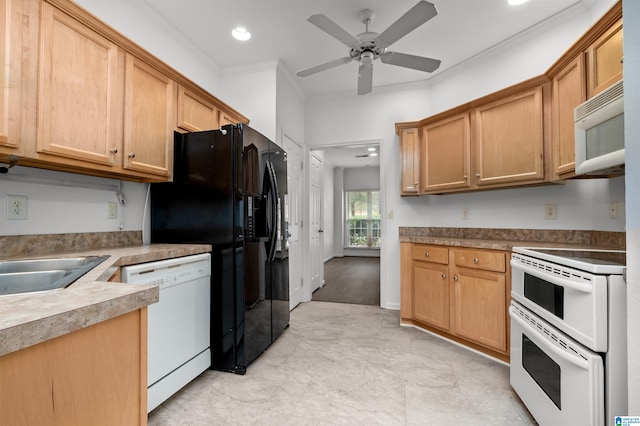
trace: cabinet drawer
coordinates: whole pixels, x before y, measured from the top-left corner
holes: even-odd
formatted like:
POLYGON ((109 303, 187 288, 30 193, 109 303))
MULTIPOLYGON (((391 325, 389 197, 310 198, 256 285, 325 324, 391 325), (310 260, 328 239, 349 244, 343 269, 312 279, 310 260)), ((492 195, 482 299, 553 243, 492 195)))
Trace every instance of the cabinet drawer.
POLYGON ((461 267, 486 270, 491 271, 502 272, 506 272, 505 254, 501 252, 468 250, 455 250, 455 262, 456 266, 461 267))
POLYGON ((448 264, 449 260, 448 255, 448 248, 427 245, 419 244, 413 244, 412 247, 412 258, 415 260, 432 262, 435 263, 448 264))

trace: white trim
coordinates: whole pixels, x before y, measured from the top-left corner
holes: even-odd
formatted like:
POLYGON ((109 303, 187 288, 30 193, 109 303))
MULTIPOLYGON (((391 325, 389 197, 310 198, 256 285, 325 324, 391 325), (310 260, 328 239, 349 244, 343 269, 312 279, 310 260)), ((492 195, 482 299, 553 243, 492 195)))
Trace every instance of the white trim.
POLYGON ((493 357, 489 355, 457 342, 449 339, 436 333, 431 332, 413 324, 408 324, 400 323, 401 327, 410 327, 426 333, 436 337, 467 350, 473 352, 497 363, 504 365, 508 367, 510 366, 510 364, 497 358, 493 357))

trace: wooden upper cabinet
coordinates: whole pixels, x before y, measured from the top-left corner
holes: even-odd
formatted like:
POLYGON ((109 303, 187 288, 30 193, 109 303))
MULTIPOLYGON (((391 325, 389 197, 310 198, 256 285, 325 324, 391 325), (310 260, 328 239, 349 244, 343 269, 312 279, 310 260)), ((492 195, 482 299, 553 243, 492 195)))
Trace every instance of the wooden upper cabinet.
POLYGON ((162 176, 169 176, 172 167, 173 141, 173 133, 176 121, 176 84, 173 80, 145 62, 128 53, 126 59, 125 87, 124 126, 124 168, 131 170, 162 176))
POLYGON ((178 119, 177 127, 183 131, 191 132, 218 129, 220 127, 219 122, 219 110, 210 102, 204 99, 188 89, 178 85, 178 103, 177 107, 178 119))
POLYGON ((474 158, 472 171, 475 184, 480 186, 510 183, 518 184, 533 181, 541 181, 544 177, 543 86, 537 86, 531 89, 500 99, 477 108, 472 113, 476 123, 471 125, 475 132, 473 136, 474 158))
POLYGON ((586 81, 584 64, 585 60, 583 55, 579 55, 554 77, 552 83, 552 137, 554 177, 570 177, 574 175, 575 167, 575 140, 574 109, 586 100, 586 81))
POLYGON ((470 170, 470 126, 469 113, 466 112, 422 126, 422 193, 439 192, 445 190, 463 188, 469 188, 470 184, 469 174, 470 170))
POLYGON ((40 41, 40 65, 38 73, 37 136, 36 151, 42 153, 106 165, 113 165, 122 139, 122 75, 123 56, 116 45, 63 12, 46 3, 42 3, 40 41))
POLYGON ((20 11, 15 12, 10 5, 17 6, 8 1, 1 1, 0 6, 0 32, 1 36, 0 43, 0 154, 13 154, 18 146, 19 120, 20 105, 19 100, 20 63, 21 41, 19 29, 20 11))
POLYGON ((589 47, 587 51, 588 65, 588 82, 587 91, 588 99, 610 86, 614 83, 622 79, 623 67, 623 43, 622 18, 616 24, 611 27, 594 42, 589 47))
POLYGON ((247 123, 246 120, 239 118, 227 113, 220 111, 219 118, 220 127, 230 124, 247 123))
POLYGON ((420 191, 420 148, 419 131, 417 127, 415 128, 404 128, 400 130, 399 134, 402 176, 401 179, 401 195, 419 195, 420 191))

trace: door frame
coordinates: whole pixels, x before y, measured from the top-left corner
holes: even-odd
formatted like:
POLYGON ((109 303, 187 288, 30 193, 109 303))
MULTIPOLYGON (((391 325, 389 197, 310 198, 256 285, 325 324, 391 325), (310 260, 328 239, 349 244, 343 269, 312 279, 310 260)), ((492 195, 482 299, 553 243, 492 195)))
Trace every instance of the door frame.
MULTIPOLYGON (((381 230, 382 238, 380 250, 380 307, 387 308, 387 297, 386 260, 384 254, 385 241, 390 237, 386 235, 387 223, 387 211, 386 209, 388 193, 386 185, 386 168, 384 159, 388 156, 382 137, 374 139, 369 139, 346 141, 336 143, 320 145, 307 145, 307 153, 304 158, 309 161, 313 151, 317 151, 335 148, 342 148, 348 146, 370 145, 375 144, 379 146, 380 172, 380 182, 381 210, 382 214, 381 221, 381 230)), ((308 195, 310 191, 309 164, 305 163, 305 173, 306 191, 304 203, 308 206, 309 202, 308 195)), ((305 219, 307 224, 310 220, 310 212, 307 208, 305 219)), ((309 246, 310 242, 307 238, 306 245, 306 253, 309 253, 309 246)), ((326 166, 323 172, 326 173, 326 166)), ((308 298, 311 300, 311 293, 308 298)), ((308 264, 306 269, 309 269, 308 264)))
MULTIPOLYGON (((305 187, 304 178, 304 146, 299 143, 292 137, 283 131, 281 144, 287 153, 288 145, 295 145, 300 160, 299 193, 297 199, 297 212, 299 216, 299 223, 297 231, 298 243, 298 251, 297 255, 300 262, 304 259, 304 234, 302 225, 305 218, 302 201, 305 187)), ((290 275, 290 281, 289 285, 290 291, 289 296, 290 310, 292 310, 300 303, 307 301, 307 297, 304 285, 304 268, 301 267, 299 276, 292 276, 291 269, 292 263, 290 262, 289 267, 290 275), (300 279, 301 287, 296 299, 292 299, 291 286, 291 281, 300 279)), ((290 245, 289 257, 291 262, 291 246, 290 245)), ((290 182, 288 182, 288 188, 291 190, 290 182)), ((288 202, 291 203, 291 197, 288 202)))

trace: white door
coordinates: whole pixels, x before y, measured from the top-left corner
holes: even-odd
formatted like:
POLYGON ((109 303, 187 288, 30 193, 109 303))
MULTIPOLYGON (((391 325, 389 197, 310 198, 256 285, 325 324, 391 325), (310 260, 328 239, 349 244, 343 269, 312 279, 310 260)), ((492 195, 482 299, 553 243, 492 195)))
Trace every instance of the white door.
POLYGON ((311 273, 311 293, 322 286, 324 283, 323 241, 322 218, 323 209, 322 204, 322 180, 323 164, 321 159, 311 153, 310 176, 310 249, 311 273))
POLYGON ((290 311, 304 300, 302 269, 302 247, 300 243, 301 211, 301 198, 302 178, 301 174, 302 164, 302 148, 288 136, 284 135, 284 148, 287 153, 287 186, 288 190, 287 199, 289 259, 289 269, 290 311))

